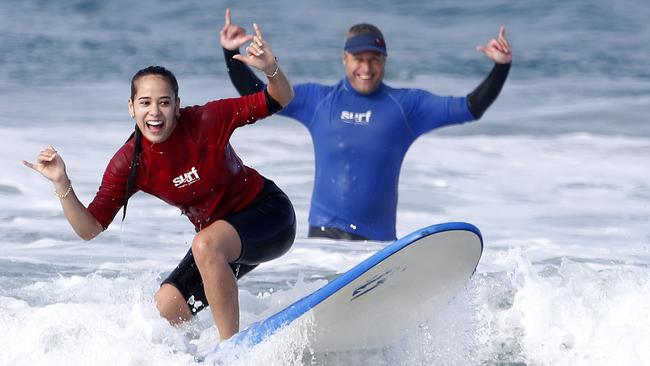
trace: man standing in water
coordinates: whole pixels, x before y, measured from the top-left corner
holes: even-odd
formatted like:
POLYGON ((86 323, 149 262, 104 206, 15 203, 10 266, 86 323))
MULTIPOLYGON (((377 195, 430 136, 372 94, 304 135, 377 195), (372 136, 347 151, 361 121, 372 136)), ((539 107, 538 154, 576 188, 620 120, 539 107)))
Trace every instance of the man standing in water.
MULTIPOLYGON (((311 83, 294 85, 295 99, 279 113, 297 120, 308 128, 314 144, 315 160, 315 179, 309 215, 309 236, 353 240, 395 240, 395 233, 399 175, 403 159, 411 144, 421 135, 437 128, 479 119, 499 94, 509 72, 512 56, 510 45, 505 36, 505 28, 501 27, 497 38, 477 48, 495 63, 491 72, 477 88, 465 97, 443 97, 418 89, 395 89, 383 83, 387 54, 387 48, 382 32, 373 25, 363 23, 352 26, 347 32, 342 61, 347 76, 334 86, 311 83)), ((240 94, 247 95, 262 90, 265 86, 245 64, 233 58, 249 37, 244 29, 232 23, 228 8, 220 37, 230 78, 240 94)))

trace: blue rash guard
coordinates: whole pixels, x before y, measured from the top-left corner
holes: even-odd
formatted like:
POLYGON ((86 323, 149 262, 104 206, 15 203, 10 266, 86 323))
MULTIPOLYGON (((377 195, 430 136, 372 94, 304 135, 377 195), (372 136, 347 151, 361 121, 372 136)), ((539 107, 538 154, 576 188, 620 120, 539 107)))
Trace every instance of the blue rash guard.
POLYGON ((434 129, 448 125, 457 124, 476 119, 469 109, 466 97, 441 97, 420 89, 394 89, 382 83, 376 91, 367 95, 356 92, 345 78, 333 87, 313 83, 301 84, 294 86, 295 95, 293 101, 278 113, 297 120, 307 127, 313 140, 315 156, 315 179, 309 217, 309 226, 335 228, 373 240, 395 240, 395 235, 399 174, 404 157, 411 144, 421 135, 434 129))
MULTIPOLYGON (((438 127, 479 119, 497 97, 507 77, 511 64, 496 64, 484 81, 465 97, 441 97, 419 89, 394 89, 382 83, 375 92, 365 95, 356 92, 345 78, 333 87, 310 83, 294 86, 294 100, 279 113, 298 120, 307 127, 311 135, 315 152, 315 180, 309 216, 310 236, 325 237, 353 240, 394 240, 398 194, 398 182, 402 161, 409 147, 421 135, 438 127), (345 235, 331 231, 341 230, 345 235)), ((223 49, 231 81, 241 95, 248 95, 264 89, 265 85, 245 64, 232 58, 240 51, 223 49)))

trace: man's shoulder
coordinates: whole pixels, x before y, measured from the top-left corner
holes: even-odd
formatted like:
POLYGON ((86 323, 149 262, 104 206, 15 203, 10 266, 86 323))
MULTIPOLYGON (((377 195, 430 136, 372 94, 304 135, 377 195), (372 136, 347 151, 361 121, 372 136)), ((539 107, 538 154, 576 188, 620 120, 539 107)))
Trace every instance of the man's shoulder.
POLYGON ((426 90, 414 88, 395 87, 382 83, 381 88, 381 98, 388 98, 393 102, 403 106, 406 104, 417 103, 424 97, 432 95, 426 90))
POLYGON ((326 85, 321 83, 311 82, 302 83, 296 84, 294 88, 296 92, 311 93, 328 93, 335 90, 340 89, 342 82, 332 85, 326 85))
POLYGON ((432 93, 426 90, 418 88, 406 87, 395 87, 382 83, 382 90, 386 93, 396 96, 404 96, 406 97, 424 95, 431 95, 432 93))
POLYGON ((293 101, 300 101, 297 103, 305 104, 309 104, 313 103, 317 104, 337 93, 341 90, 340 83, 333 85, 327 85, 314 82, 298 83, 294 87, 295 96, 293 101))

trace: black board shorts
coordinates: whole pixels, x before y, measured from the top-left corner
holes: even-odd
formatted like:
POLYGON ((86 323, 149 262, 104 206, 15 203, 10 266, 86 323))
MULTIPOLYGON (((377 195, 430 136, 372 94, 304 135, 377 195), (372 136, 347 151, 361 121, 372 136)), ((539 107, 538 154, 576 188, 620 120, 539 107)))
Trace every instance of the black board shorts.
MULTIPOLYGON (((255 268, 259 264, 279 257, 289 250, 295 238, 296 230, 296 222, 294 209, 288 197, 271 180, 265 179, 264 187, 249 207, 237 213, 226 216, 222 219, 231 224, 238 232, 242 245, 241 255, 236 261, 229 264, 234 275, 238 279, 255 268)), ((201 277, 190 247, 186 255, 162 284, 171 284, 179 290, 187 302, 193 315, 208 305, 201 277)))
POLYGON ((308 237, 311 238, 327 238, 339 240, 360 241, 366 241, 370 239, 368 239, 360 235, 346 232, 337 228, 327 227, 319 227, 309 226, 308 237))

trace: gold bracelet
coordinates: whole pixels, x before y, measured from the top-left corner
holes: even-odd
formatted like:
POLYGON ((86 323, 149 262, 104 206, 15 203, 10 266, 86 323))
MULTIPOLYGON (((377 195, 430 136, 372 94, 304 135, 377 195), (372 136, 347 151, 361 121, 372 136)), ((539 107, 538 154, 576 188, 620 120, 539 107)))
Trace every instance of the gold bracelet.
POLYGON ((279 71, 279 65, 277 57, 275 57, 276 68, 274 72, 270 75, 265 73, 265 74, 268 78, 272 78, 276 76, 279 71))
POLYGON ((72 185, 71 181, 68 182, 70 182, 68 187, 65 192, 66 193, 60 194, 58 193, 55 188, 54 193, 61 199, 63 199, 67 197, 71 191, 72 189, 72 185))

